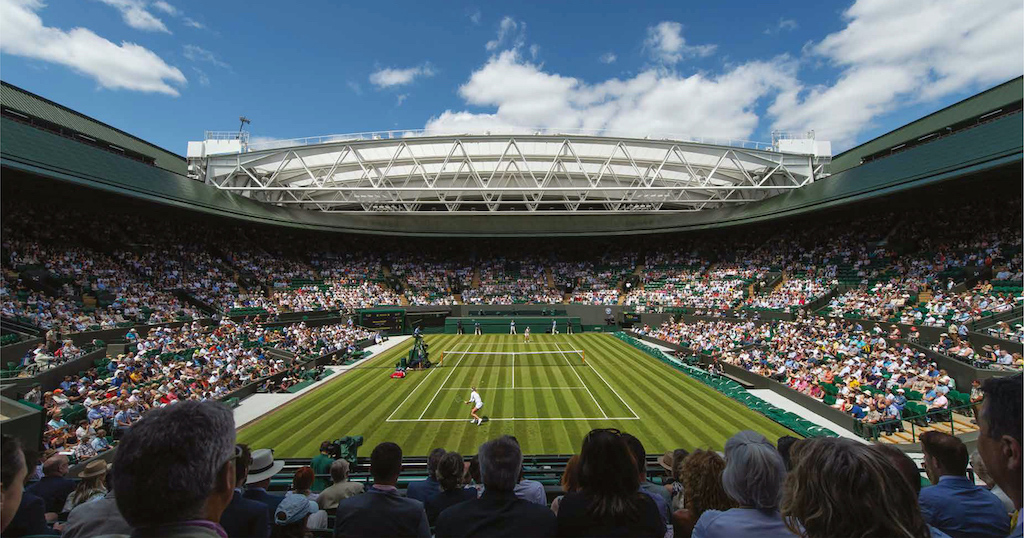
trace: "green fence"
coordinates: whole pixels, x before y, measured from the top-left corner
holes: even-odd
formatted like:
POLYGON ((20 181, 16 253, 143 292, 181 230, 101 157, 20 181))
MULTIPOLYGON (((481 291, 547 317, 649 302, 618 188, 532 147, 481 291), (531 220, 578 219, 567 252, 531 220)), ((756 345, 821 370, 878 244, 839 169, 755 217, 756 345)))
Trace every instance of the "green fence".
POLYGON ((783 426, 805 437, 837 436, 837 434, 826 428, 817 425, 791 412, 783 410, 752 395, 739 383, 723 376, 713 375, 692 365, 681 362, 671 358, 662 351, 622 332, 612 333, 617 338, 677 369, 732 399, 741 403, 750 409, 760 413, 783 426))
POLYGON ((577 333, 582 331, 581 321, 579 317, 558 316, 552 317, 501 316, 503 317, 448 317, 445 321, 445 334, 456 334, 458 321, 462 320, 464 334, 474 334, 475 324, 480 323, 482 334, 510 334, 510 321, 515 320, 517 333, 521 335, 528 326, 533 334, 542 334, 551 331, 552 321, 556 322, 559 333, 565 334, 568 322, 573 324, 573 331, 577 333))

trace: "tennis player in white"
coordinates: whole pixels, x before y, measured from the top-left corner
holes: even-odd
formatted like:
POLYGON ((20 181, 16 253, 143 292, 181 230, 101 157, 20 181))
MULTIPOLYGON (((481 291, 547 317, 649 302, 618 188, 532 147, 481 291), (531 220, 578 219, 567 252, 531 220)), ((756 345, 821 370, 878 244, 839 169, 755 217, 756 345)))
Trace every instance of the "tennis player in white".
POLYGON ((531 341, 530 338, 530 328, 531 327, 527 326, 524 331, 524 342, 528 343, 531 341))
POLYGON ((472 418, 471 423, 482 424, 482 418, 476 413, 484 404, 474 385, 471 389, 470 400, 463 402, 466 404, 472 403, 473 407, 471 412, 472 418))

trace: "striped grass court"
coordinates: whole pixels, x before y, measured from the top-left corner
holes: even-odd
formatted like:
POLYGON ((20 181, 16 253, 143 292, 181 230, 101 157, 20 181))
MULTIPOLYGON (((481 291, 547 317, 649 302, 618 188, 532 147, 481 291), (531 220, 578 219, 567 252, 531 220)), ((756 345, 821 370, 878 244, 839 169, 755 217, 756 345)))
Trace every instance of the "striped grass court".
POLYGON ((364 435, 364 456, 380 441, 398 442, 406 455, 424 455, 437 446, 473 455, 482 442, 503 434, 515 435, 527 454, 568 454, 577 452, 585 434, 593 428, 613 427, 640 437, 650 454, 680 448, 711 448, 720 451, 729 437, 739 430, 754 429, 773 441, 792 432, 608 334, 591 333, 575 335, 532 335, 532 343, 525 343, 522 335, 427 335, 431 360, 442 364, 429 370, 412 372, 404 379, 389 379, 394 365, 413 346, 411 339, 331 381, 240 429, 238 439, 254 448, 273 448, 278 459, 316 456, 320 442, 348 435, 364 435), (485 405, 478 413, 486 419, 482 425, 471 424, 468 401, 471 387, 475 385, 485 405))

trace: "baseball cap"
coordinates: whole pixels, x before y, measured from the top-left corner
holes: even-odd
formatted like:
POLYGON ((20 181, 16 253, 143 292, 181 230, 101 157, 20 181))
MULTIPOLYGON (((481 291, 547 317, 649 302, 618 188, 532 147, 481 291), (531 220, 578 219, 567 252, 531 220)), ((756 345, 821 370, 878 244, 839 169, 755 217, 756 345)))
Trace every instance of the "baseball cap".
POLYGON ((283 526, 291 524, 301 520, 306 516, 315 512, 319 509, 317 504, 301 494, 289 494, 279 503, 274 515, 274 524, 283 526))

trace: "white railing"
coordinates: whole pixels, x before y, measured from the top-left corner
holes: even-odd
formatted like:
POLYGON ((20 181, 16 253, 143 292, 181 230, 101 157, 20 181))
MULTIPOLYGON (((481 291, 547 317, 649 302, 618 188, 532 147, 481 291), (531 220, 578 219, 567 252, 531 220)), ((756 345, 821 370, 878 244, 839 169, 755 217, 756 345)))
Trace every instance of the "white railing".
MULTIPOLYGON (((514 136, 586 136, 627 139, 692 143, 731 147, 765 151, 775 151, 770 143, 727 138, 695 137, 675 134, 657 133, 646 134, 617 132, 601 129, 563 129, 547 128, 541 129, 513 128, 508 130, 491 130, 484 132, 471 133, 421 129, 374 131, 285 139, 263 140, 247 144, 248 151, 257 151, 290 147, 315 145, 342 142, 431 137, 514 136)), ((230 140, 237 138, 238 133, 215 133, 209 132, 206 134, 231 134, 230 140)))

